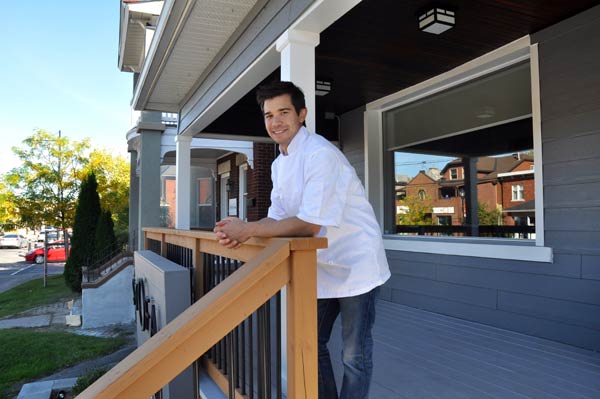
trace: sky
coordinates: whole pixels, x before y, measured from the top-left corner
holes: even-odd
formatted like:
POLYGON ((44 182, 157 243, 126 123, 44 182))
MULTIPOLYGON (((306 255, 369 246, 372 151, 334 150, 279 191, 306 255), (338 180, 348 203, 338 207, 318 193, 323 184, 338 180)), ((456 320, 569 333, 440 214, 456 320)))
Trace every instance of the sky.
POLYGON ((0 175, 18 165, 18 160, 11 151, 12 146, 21 146, 23 140, 39 128, 57 134, 59 130, 63 136, 78 141, 90 137, 92 148, 104 148, 127 157, 126 132, 132 127, 130 102, 132 95, 132 73, 118 71, 119 0, 109 0, 77 2, 61 0, 6 1, 3 5, 3 21, 0 25, 0 175))

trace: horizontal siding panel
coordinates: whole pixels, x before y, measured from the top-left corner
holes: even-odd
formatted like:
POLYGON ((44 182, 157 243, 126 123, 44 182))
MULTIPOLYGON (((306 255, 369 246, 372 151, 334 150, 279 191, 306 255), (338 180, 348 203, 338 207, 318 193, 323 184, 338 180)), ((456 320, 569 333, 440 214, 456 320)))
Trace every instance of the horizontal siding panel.
POLYGON ((600 350, 600 335, 597 330, 587 328, 570 324, 498 310, 491 310, 486 308, 413 293, 393 289, 392 296, 393 302, 476 322, 548 339, 593 350, 600 350))
POLYGON ((595 207, 593 208, 563 208, 545 209, 545 225, 544 223, 545 230, 570 231, 600 231, 600 207, 595 207))
POLYGON ((572 252, 574 251, 583 252, 587 254, 600 254, 600 232, 588 232, 566 231, 545 231, 545 245, 559 251, 563 250, 572 252))
MULTIPOLYGON (((571 137, 577 137, 582 134, 589 134, 598 130, 600 123, 600 103, 593 109, 588 111, 575 114, 567 115, 561 118, 557 119, 546 120, 542 114, 543 124, 542 139, 544 152, 546 145, 549 141, 558 139, 562 140, 571 137)), ((546 159, 546 155, 543 151, 544 159, 546 159)))
POLYGON ((483 288, 428 280, 393 274, 387 284, 393 290, 398 290, 446 299, 453 301, 472 304, 492 309, 496 309, 497 293, 494 289, 483 288))
MULTIPOLYGON (((590 158, 598 158, 600 151, 600 130, 593 131, 588 134, 584 134, 574 137, 570 137, 548 141, 543 146, 543 162, 545 171, 547 166, 553 163, 578 160, 590 158)), ((600 121, 596 128, 600 129, 600 121)))
POLYGON ((557 186, 551 186, 544 184, 544 208, 569 207, 584 207, 584 208, 600 206, 600 182, 592 182, 594 183, 580 184, 565 184, 557 186))
POLYGON ((450 266, 438 267, 437 275, 439 281, 485 288, 497 289, 505 291, 541 296, 596 305, 600 305, 600 281, 568 278, 519 273, 475 269, 450 266))
POLYGON ((554 254, 554 263, 516 261, 512 260, 442 255, 419 253, 415 252, 393 251, 385 251, 391 266, 397 259, 410 264, 415 262, 442 265, 462 266, 488 270, 508 271, 522 273, 526 273, 580 278, 580 267, 581 261, 580 256, 571 254, 554 254))
POLYGON ((500 291, 498 299, 498 309, 511 312, 547 319, 554 320, 570 324, 577 325, 600 331, 600 306, 574 302, 508 292, 500 291))
POLYGON ((388 262, 392 273, 434 280, 436 276, 435 265, 431 263, 418 262, 412 261, 406 261, 398 259, 389 259, 388 262))
POLYGON ((587 279, 600 280, 600 255, 596 256, 588 255, 584 255, 582 258, 582 278, 587 279))
POLYGON ((567 34, 557 37, 549 43, 540 44, 540 80, 545 83, 541 85, 542 111, 543 120, 557 119, 567 115, 589 111, 596 108, 600 102, 600 96, 598 92, 600 85, 600 74, 593 72, 600 70, 600 57, 597 51, 592 50, 600 48, 600 25, 596 23, 591 23, 567 34))
MULTIPOLYGON (((551 185, 584 183, 591 182, 596 182, 600 181, 600 157, 598 157, 600 151, 600 147, 595 149, 596 154, 594 158, 588 158, 556 163, 549 163, 544 162, 544 182, 545 186, 551 185)), ((576 151, 569 148, 565 151, 572 153, 576 151)))

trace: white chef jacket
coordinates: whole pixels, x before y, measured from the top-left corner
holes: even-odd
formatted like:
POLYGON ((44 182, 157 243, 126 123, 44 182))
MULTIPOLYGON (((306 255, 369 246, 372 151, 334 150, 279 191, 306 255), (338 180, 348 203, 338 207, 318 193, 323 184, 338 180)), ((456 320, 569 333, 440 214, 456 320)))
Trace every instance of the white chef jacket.
POLYGON ((319 236, 328 238, 328 248, 317 250, 317 298, 336 298, 360 295, 384 283, 391 276, 383 244, 382 236, 372 208, 365 195, 364 189, 353 168, 342 153, 331 143, 319 135, 311 133, 302 126, 287 147, 288 155, 280 154, 273 163, 271 168, 273 187, 268 217, 279 220, 295 216, 304 221, 322 226, 319 236))

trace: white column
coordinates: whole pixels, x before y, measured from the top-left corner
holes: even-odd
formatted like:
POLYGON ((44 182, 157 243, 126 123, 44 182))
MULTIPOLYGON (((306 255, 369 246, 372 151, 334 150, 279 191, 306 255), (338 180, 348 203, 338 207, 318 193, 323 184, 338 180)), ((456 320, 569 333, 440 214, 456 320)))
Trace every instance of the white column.
POLYGON ((315 132, 316 127, 315 118, 316 109, 315 104, 315 48, 319 43, 319 34, 313 32, 293 30, 288 30, 276 41, 276 48, 281 54, 281 80, 292 82, 303 90, 305 97, 308 114, 306 120, 306 126, 310 132, 315 132))
POLYGON ((190 230, 190 187, 191 181, 190 177, 191 163, 191 145, 192 137, 179 135, 175 138, 176 146, 176 220, 175 227, 179 229, 190 230))
MULTIPOLYGON (((311 32, 294 30, 288 30, 276 41, 276 49, 281 53, 281 81, 292 81, 296 86, 300 87, 304 93, 306 105, 308 112, 305 123, 308 130, 312 132, 316 132, 316 120, 315 115, 316 111, 315 100, 315 48, 319 43, 319 34, 311 32)), ((282 323, 281 327, 282 345, 282 383, 284 392, 287 392, 287 325, 286 327, 287 313, 286 309, 287 303, 286 290, 284 286, 281 292, 281 303, 282 323)))

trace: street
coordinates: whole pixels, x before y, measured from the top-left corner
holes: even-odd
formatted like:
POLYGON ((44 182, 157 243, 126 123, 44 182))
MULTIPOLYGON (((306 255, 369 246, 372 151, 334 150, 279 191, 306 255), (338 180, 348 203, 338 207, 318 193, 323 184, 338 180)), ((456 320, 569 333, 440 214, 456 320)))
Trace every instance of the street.
MULTIPOLYGON (((43 265, 38 265, 31 263, 25 261, 23 256, 18 255, 27 253, 27 248, 21 249, 14 249, 2 248, 0 251, 0 292, 3 292, 20 284, 29 280, 43 277, 44 268, 43 265)), ((64 262, 58 263, 48 263, 48 275, 62 274, 64 269, 64 262)))

